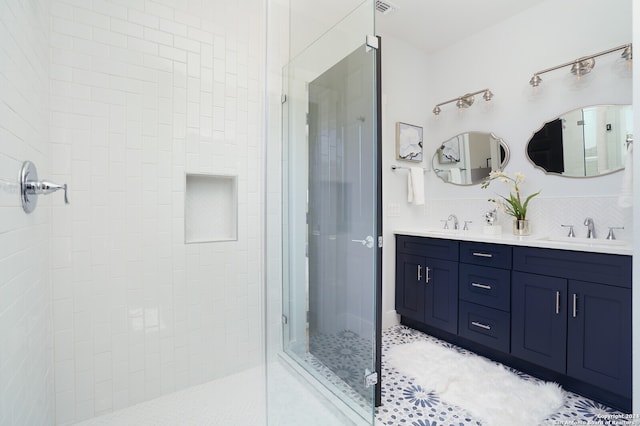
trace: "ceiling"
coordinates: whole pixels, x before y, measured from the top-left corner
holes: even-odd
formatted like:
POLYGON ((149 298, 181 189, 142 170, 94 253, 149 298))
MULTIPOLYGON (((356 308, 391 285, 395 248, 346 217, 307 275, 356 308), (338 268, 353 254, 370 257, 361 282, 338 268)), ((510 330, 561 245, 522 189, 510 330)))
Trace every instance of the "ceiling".
POLYGON ((547 0, 447 0, 443 1, 427 0, 385 0, 398 8, 387 14, 376 13, 376 32, 380 35, 388 35, 401 39, 426 52, 431 52, 450 45, 495 24, 547 0))
MULTIPOLYGON (((405 41, 426 52, 430 52, 448 46, 540 3, 552 0, 389 0, 385 0, 398 8, 387 14, 376 13, 376 33, 383 36, 388 35, 405 41)), ((291 41, 292 56, 294 56, 345 16, 363 4, 364 0, 273 0, 277 3, 287 3, 290 11, 291 34, 295 34, 291 41)))

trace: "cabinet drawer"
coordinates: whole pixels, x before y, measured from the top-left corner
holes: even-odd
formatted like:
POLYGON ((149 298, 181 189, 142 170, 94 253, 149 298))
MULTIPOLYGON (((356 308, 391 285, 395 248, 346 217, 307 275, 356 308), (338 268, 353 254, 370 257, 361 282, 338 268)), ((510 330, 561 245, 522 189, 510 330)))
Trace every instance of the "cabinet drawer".
POLYGON ((459 268, 459 294, 460 298, 470 302, 505 311, 510 311, 511 271, 509 270, 486 267, 482 266, 463 264, 461 263, 459 268))
POLYGON ((414 254, 430 258, 441 259, 445 260, 458 261, 458 249, 459 245, 458 241, 443 239, 421 237, 397 235, 396 244, 396 249, 398 253, 414 254))
POLYGON ((512 250, 511 246, 494 244, 471 242, 460 242, 460 262, 483 266, 487 266, 505 269, 510 269, 512 262, 512 250))
POLYGON ((607 284, 622 287, 631 288, 631 256, 596 253, 525 247, 513 247, 513 269, 543 275, 607 284))
POLYGON ((510 349, 510 313, 486 307, 463 301, 460 301, 459 310, 459 335, 465 338, 495 349, 508 353, 510 349))

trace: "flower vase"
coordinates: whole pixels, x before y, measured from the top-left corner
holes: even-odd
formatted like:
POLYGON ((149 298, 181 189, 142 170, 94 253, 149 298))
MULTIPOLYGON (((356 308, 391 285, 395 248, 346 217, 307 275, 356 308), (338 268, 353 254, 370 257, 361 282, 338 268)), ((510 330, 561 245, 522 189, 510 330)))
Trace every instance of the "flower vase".
POLYGON ((530 235, 531 232, 530 227, 530 221, 526 219, 514 219, 513 222, 513 234, 517 236, 525 236, 530 235))

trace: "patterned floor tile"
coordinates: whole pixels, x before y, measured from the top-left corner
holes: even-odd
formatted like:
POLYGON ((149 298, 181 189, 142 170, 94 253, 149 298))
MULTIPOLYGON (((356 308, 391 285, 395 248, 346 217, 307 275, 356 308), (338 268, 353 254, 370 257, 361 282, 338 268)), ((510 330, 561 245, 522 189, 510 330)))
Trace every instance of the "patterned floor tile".
MULTIPOLYGON (((382 395, 383 405, 376 410, 376 425, 442 426, 481 426, 480 422, 465 411, 463 407, 451 406, 439 399, 437 395, 415 383, 413 378, 402 374, 385 363, 386 354, 391 347, 420 340, 432 341, 463 353, 468 351, 405 326, 395 326, 383 331, 382 354, 382 395)), ((585 424, 629 425, 633 423, 626 421, 623 413, 574 393, 565 391, 565 404, 561 410, 549 417, 544 425, 585 424)), ((516 370, 510 369, 526 380, 538 381, 538 379, 516 370)))

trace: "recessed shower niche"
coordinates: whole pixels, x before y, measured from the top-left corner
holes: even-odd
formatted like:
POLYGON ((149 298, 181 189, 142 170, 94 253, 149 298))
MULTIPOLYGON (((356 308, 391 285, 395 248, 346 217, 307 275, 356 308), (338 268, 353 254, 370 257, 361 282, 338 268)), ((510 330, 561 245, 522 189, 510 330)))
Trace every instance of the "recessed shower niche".
POLYGON ((237 176, 194 174, 186 174, 185 207, 185 243, 199 243, 237 240, 237 176))

